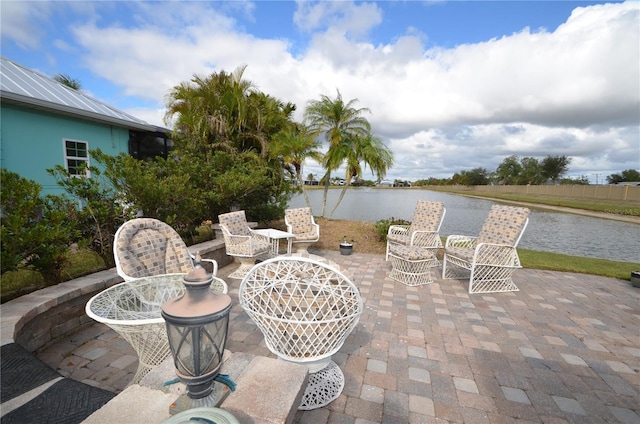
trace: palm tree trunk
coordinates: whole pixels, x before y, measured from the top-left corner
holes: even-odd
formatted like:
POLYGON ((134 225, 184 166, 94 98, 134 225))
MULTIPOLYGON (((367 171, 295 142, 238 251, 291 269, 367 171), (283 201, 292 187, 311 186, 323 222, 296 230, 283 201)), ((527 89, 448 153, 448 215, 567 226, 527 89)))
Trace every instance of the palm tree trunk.
POLYGON ((307 207, 311 208, 312 209, 309 197, 307 192, 305 188, 304 182, 302 179, 301 173, 300 175, 298 172, 297 178, 304 196, 307 207))
POLYGON ((329 183, 331 172, 330 173, 329 169, 325 175, 324 180, 325 180, 324 187, 323 199, 322 212, 321 216, 324 218, 325 216, 327 202, 328 192, 329 183))
POLYGON ((333 214, 341 202, 346 192, 348 186, 350 182, 351 178, 349 178, 349 177, 345 179, 345 183, 337 200, 334 206, 329 215, 329 219, 331 219, 333 214))

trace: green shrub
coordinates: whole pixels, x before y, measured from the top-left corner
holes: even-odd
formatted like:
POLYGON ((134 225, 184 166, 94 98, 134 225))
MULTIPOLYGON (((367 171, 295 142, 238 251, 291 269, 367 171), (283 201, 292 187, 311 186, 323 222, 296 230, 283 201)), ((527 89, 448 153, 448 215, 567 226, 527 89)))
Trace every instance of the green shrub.
POLYGON ((113 255, 113 242, 116 231, 124 222, 134 217, 134 211, 128 209, 119 194, 108 181, 103 180, 101 170, 95 167, 90 167, 92 178, 86 178, 72 177, 63 166, 58 165, 54 168, 46 171, 55 178, 57 182, 72 198, 76 199, 77 205, 75 212, 77 227, 81 234, 80 246, 85 247, 97 253, 109 268, 115 266, 115 261, 113 255))
POLYGON ((62 281, 62 270, 66 262, 71 243, 78 240, 79 234, 76 226, 74 206, 69 200, 62 196, 40 196, 41 186, 35 182, 22 177, 15 173, 1 169, 0 246, 1 272, 15 271, 21 268, 30 267, 42 274, 46 284, 56 284, 62 281))
POLYGON ((377 234, 378 240, 386 243, 387 239, 387 234, 390 226, 395 225, 410 225, 411 222, 403 219, 399 219, 392 217, 390 218, 376 221, 374 224, 377 234))

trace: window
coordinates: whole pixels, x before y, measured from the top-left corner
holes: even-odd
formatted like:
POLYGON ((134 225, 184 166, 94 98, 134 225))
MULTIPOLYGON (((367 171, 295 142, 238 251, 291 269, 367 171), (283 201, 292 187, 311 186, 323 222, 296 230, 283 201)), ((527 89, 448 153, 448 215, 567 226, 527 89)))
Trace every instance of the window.
POLYGON ((69 140, 64 140, 65 148, 65 158, 66 168, 70 175, 75 176, 82 176, 91 177, 88 168, 89 164, 88 147, 88 143, 83 141, 69 140))
POLYGON ((130 131, 129 146, 129 151, 130 155, 137 159, 141 160, 150 158, 159 157, 167 158, 170 150, 173 146, 173 141, 167 137, 167 134, 160 132, 142 132, 130 131))

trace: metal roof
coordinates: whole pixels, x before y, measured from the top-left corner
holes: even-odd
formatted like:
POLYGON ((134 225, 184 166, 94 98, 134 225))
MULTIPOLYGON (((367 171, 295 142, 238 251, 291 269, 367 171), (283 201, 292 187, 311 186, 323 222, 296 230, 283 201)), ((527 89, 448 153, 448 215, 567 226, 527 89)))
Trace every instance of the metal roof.
POLYGON ((155 126, 97 100, 77 90, 72 89, 47 76, 20 65, 4 57, 0 57, 0 99, 4 102, 8 102, 38 109, 46 110, 93 121, 106 123, 132 129, 151 131, 168 131, 163 128, 155 126))

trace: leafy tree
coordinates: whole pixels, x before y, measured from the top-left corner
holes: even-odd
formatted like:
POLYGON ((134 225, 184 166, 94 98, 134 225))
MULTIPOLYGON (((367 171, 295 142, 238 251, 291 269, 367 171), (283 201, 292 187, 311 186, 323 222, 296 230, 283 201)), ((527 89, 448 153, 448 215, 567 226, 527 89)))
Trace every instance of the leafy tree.
POLYGON ((589 185, 589 180, 587 176, 583 175, 582 176, 574 178, 561 178, 555 183, 562 185, 589 185))
MULTIPOLYGON (((326 95, 321 95, 320 99, 309 101, 304 114, 304 119, 307 124, 312 135, 317 136, 323 135, 329 146, 324 158, 323 166, 327 172, 323 178, 324 186, 322 216, 325 217, 328 188, 332 172, 345 165, 346 186, 351 178, 361 174, 361 161, 370 167, 373 172, 380 176, 384 176, 388 168, 392 163, 392 156, 380 140, 372 136, 370 123, 362 115, 370 110, 366 108, 356 108, 357 98, 346 102, 343 99, 341 94, 338 90, 336 97, 332 98, 326 95)), ((338 200, 338 205, 344 195, 344 191, 338 200)))
POLYGON ((454 174, 451 179, 451 184, 454 185, 467 185, 467 180, 464 174, 464 170, 460 173, 454 173, 454 174))
POLYGON ((104 169, 104 174, 113 188, 114 192, 105 197, 112 199, 119 195, 123 200, 113 200, 117 203, 127 205, 130 211, 136 211, 143 216, 157 219, 169 224, 184 237, 190 235, 198 224, 206 218, 206 198, 203 192, 208 186, 200 186, 193 184, 193 175, 198 175, 199 171, 197 161, 189 161, 190 157, 186 155, 177 161, 173 157, 167 158, 157 157, 151 160, 140 161, 126 154, 122 153, 116 156, 107 155, 99 150, 91 151, 92 159, 104 169))
POLYGON ((487 185, 489 182, 489 172, 485 168, 479 167, 473 169, 470 171, 465 172, 466 184, 469 185, 487 185))
POLYGON ((640 181, 640 172, 634 169, 628 169, 623 171, 619 174, 612 174, 606 177, 608 184, 616 184, 622 182, 636 182, 640 181))
POLYGON ((502 163, 497 167, 496 174, 500 184, 507 185, 516 184, 520 175, 522 171, 522 167, 519 161, 517 156, 513 155, 504 159, 502 163))
POLYGON ((452 184, 451 179, 449 178, 439 178, 431 177, 427 179, 416 180, 413 184, 415 186, 440 185, 447 185, 452 184))
POLYGON ((79 234, 75 217, 75 209, 73 203, 63 196, 47 195, 42 200, 42 220, 38 221, 34 227, 31 235, 36 244, 32 254, 26 257, 26 265, 32 266, 41 273, 46 284, 57 284, 63 281, 62 271, 68 259, 71 243, 79 239, 79 234))
POLYGON ((534 185, 543 183, 545 179, 542 176, 542 169, 540 164, 536 158, 532 157, 523 157, 520 161, 521 169, 520 173, 515 179, 515 183, 521 185, 525 185, 530 184, 534 185))
POLYGON ((541 169, 541 175, 543 178, 543 180, 550 180, 554 183, 556 183, 558 179, 564 175, 568 172, 568 168, 571 162, 571 158, 564 156, 546 156, 542 161, 540 165, 541 169))

